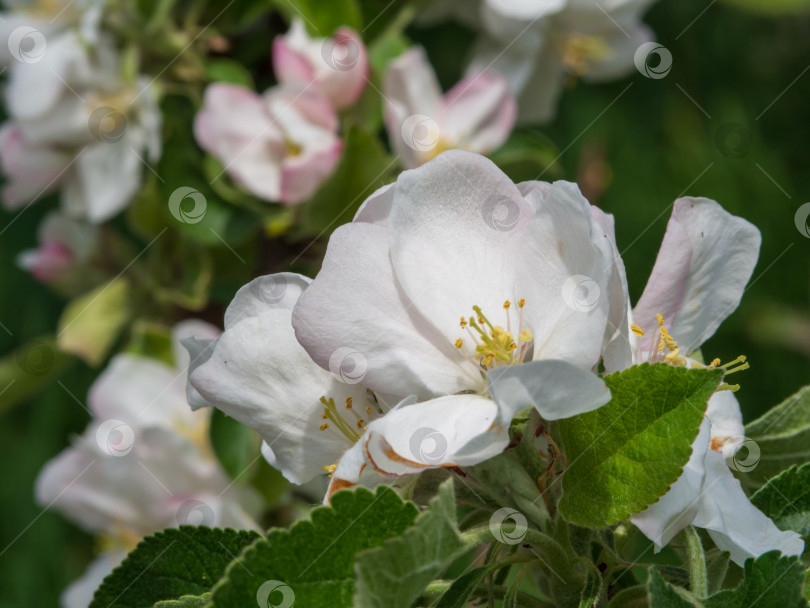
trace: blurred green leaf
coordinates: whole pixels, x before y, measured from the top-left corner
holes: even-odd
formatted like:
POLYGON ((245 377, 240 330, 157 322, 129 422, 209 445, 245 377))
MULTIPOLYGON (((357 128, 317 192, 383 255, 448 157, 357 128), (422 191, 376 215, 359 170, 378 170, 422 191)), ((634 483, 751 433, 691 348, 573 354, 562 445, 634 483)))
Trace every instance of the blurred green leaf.
POLYGON ((154 604, 154 608, 204 608, 210 602, 211 594, 209 593, 205 593, 199 596, 187 595, 181 597, 176 600, 172 600, 160 601, 154 604))
POLYGON ((409 608, 431 581, 443 571, 465 549, 465 544, 459 533, 456 517, 456 504, 452 478, 442 484, 437 495, 427 510, 419 515, 413 525, 400 536, 390 540, 381 546, 364 552, 358 555, 355 566, 357 576, 356 593, 353 606, 357 608, 409 608))
POLYGON ((171 333, 170 329, 164 325, 142 320, 134 322, 131 332, 131 337, 125 351, 140 356, 158 360, 172 367, 175 365, 171 333))
POLYGON ((794 466, 771 479, 751 497, 751 502, 766 515, 773 520, 779 529, 796 531, 806 538, 810 533, 810 462, 800 467, 794 466))
POLYGON ((210 428, 210 439, 215 454, 225 470, 233 480, 241 477, 255 460, 259 454, 260 440, 258 434, 252 429, 214 408, 211 415, 210 428))
POLYGON ((267 593, 262 600, 269 604, 271 592, 277 599, 281 594, 280 590, 272 591, 274 583, 281 583, 294 594, 295 605, 340 608, 352 606, 355 583, 354 564, 356 553, 379 546, 386 540, 400 535, 412 524, 417 514, 417 508, 410 502, 403 502, 393 490, 382 485, 373 493, 367 490, 341 491, 333 495, 330 507, 318 507, 311 512, 311 519, 297 522, 288 530, 274 529, 243 552, 238 563, 233 563, 227 570, 226 575, 213 590, 215 608, 241 608, 255 605, 258 594, 267 593))
POLYGON ((345 138, 343 155, 333 175, 323 183, 313 197, 303 204, 301 219, 298 226, 298 237, 320 235, 350 221, 364 200, 379 187, 387 183, 394 171, 393 160, 386 152, 377 138, 357 127, 351 125, 345 138))
POLYGON ((559 152, 555 144, 543 134, 535 130, 523 130, 513 132, 505 143, 489 155, 490 159, 494 161, 515 183, 537 180, 542 174, 547 181, 559 176, 560 172, 559 167, 552 166, 558 156, 559 152))
POLYGON ((255 85, 252 77, 249 71, 240 63, 231 59, 221 58, 217 58, 206 63, 206 73, 209 79, 213 82, 222 82, 242 86, 247 88, 253 91, 255 85))
POLYGON ((561 443, 570 463, 563 477, 563 496, 559 504, 560 511, 569 522, 588 527, 599 527, 619 522, 642 510, 664 494, 681 473, 692 452, 691 446, 696 437, 706 409, 706 404, 723 377, 723 372, 718 370, 693 370, 661 364, 643 364, 605 377, 605 382, 613 395, 610 402, 594 411, 558 421, 561 443))
POLYGON ((57 342, 60 349, 75 354, 91 365, 96 366, 102 363, 133 314, 130 283, 127 279, 119 277, 71 301, 64 310, 58 324, 57 342))
POLYGON ((773 16, 782 16, 792 14, 810 12, 810 0, 723 0, 727 5, 756 13, 773 16))
POLYGON ((53 336, 45 336, 30 341, 0 360, 0 413, 7 411, 24 400, 32 397, 43 388, 49 385, 62 375, 75 360, 72 356, 60 350, 53 336))
POLYGON ((810 386, 806 386, 794 394, 759 418, 746 425, 746 436, 755 443, 759 450, 759 461, 754 469, 746 473, 746 478, 760 482, 764 482, 792 465, 810 462, 810 386))
POLYGON ((359 32, 363 25, 363 16, 357 0, 330 0, 326 2, 319 0, 277 0, 277 8, 290 20, 297 18, 302 19, 310 35, 318 37, 329 37, 339 26, 348 26, 359 32))
POLYGON ((181 526, 180 528, 164 530, 144 539, 111 574, 107 576, 96 591, 90 608, 140 608, 153 605, 157 602, 176 599, 190 595, 200 595, 208 591, 224 573, 227 566, 245 547, 261 536, 257 532, 214 529, 198 526, 181 526))

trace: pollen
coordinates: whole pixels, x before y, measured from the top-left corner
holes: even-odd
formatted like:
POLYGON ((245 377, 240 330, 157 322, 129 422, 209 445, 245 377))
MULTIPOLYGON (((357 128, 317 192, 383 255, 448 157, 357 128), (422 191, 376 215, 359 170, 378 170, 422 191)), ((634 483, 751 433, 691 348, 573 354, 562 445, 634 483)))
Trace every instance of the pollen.
POLYGON ((455 342, 455 346, 457 349, 461 349, 463 345, 463 340, 460 338, 458 338, 455 342))
POLYGON ((517 304, 520 309, 524 308, 525 304, 525 300, 526 299, 522 298, 518 300, 517 304))
MULTIPOLYGON (((485 369, 497 366, 522 363, 526 355, 533 338, 531 330, 523 327, 523 308, 525 304, 525 299, 520 299, 515 303, 509 300, 505 301, 502 307, 506 314, 505 325, 495 325, 487 316, 478 305, 472 306, 475 316, 470 316, 465 323, 462 317, 462 328, 466 329, 471 338, 474 345, 473 354, 470 358, 475 364, 485 369), (516 313, 511 312, 516 303, 519 311, 516 313), (517 325, 517 340, 513 329, 517 325)), ((459 338, 455 342, 456 348, 460 350, 465 346, 465 341, 459 338)))
POLYGON ((353 399, 350 395, 350 397, 347 397, 346 400, 345 408, 351 410, 352 408, 353 403, 353 399))
POLYGON ((636 335, 640 337, 644 337, 644 332, 641 327, 635 324, 631 324, 630 328, 632 332, 636 335))
POLYGON ((328 429, 329 428, 329 424, 328 423, 324 423, 319 426, 319 430, 323 431, 328 429))
POLYGON ((460 322, 460 326, 463 330, 464 329, 467 327, 468 323, 465 317, 461 317, 460 322))
POLYGON ((511 302, 508 300, 506 300, 503 305, 503 308, 508 311, 509 310, 511 306, 511 302))

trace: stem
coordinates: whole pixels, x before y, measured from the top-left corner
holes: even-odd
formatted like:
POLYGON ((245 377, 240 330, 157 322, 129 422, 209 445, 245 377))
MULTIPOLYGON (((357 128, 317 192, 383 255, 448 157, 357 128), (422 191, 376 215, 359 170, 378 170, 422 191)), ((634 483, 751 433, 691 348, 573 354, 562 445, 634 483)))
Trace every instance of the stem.
POLYGON ((702 599, 708 597, 708 579, 705 555, 700 538, 694 526, 689 525, 683 531, 689 564, 691 586, 691 590, 698 598, 702 599))

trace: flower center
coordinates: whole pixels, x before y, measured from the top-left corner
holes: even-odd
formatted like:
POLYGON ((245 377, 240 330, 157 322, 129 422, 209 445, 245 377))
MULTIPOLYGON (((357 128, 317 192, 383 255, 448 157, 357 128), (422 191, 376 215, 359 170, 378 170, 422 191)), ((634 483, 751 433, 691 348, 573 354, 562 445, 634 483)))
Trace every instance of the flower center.
MULTIPOLYGON (((746 361, 746 356, 741 355, 732 361, 721 365, 721 360, 717 358, 707 365, 688 359, 681 354, 680 346, 665 327, 665 321, 660 312, 657 316, 658 327, 650 341, 650 347, 647 360, 650 363, 664 363, 674 366, 689 368, 716 369, 723 369, 726 375, 747 369, 751 366, 746 361)), ((737 384, 731 385, 724 382, 716 390, 727 390, 736 391, 741 387, 737 384)), ((631 324, 631 332, 640 337, 644 336, 644 331, 637 325, 631 324)))
POLYGON ((588 72, 588 65, 592 62, 608 58, 614 53, 602 37, 590 36, 576 34, 569 37, 561 44, 562 64, 575 76, 582 76, 588 72))
MULTIPOLYGON (((531 345, 533 338, 531 330, 523 327, 523 311, 526 300, 522 298, 516 302, 519 313, 517 332, 517 339, 513 335, 510 311, 513 304, 508 300, 504 302, 503 308, 506 312, 506 327, 495 325, 486 317, 479 306, 471 307, 476 314, 468 318, 462 317, 460 321, 460 327, 467 331, 475 347, 470 359, 484 370, 502 366, 522 363, 531 345)), ((455 341, 456 348, 460 350, 464 347, 464 340, 460 338, 455 341)))

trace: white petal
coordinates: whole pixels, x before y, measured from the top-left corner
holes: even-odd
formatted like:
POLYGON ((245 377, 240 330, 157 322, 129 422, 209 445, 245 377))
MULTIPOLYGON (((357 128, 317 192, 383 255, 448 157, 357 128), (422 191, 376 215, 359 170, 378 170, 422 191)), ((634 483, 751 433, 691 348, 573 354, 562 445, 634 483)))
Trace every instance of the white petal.
POLYGON ((736 309, 756 263, 761 239, 758 229, 744 219, 731 215, 715 202, 704 198, 682 198, 675 201, 672 215, 654 267, 644 292, 634 310, 635 321, 646 331, 656 328, 655 314, 662 314, 672 335, 681 345, 682 352, 691 353, 715 332, 720 323, 736 309))
POLYGON ((258 316, 269 310, 277 309, 284 310, 292 310, 301 295, 311 282, 309 278, 299 274, 285 272, 259 277, 239 289, 225 312, 224 322, 225 330, 229 329, 243 319, 258 316))
POLYGON ((342 456, 332 476, 323 503, 328 504, 333 494, 341 489, 350 489, 359 486, 370 488, 386 483, 390 483, 390 477, 376 471, 369 463, 366 457, 365 446, 365 436, 342 456))
POLYGON ((395 188, 396 184, 389 184, 381 187, 369 196, 363 203, 358 210, 353 220, 355 222, 364 222, 377 224, 385 226, 391 211, 394 197, 395 188))
MULTIPOLYGON (((413 393, 425 398, 485 385, 473 363, 464 360, 451 343, 444 339, 408 300, 397 284, 389 258, 388 232, 383 226, 359 222, 339 227, 331 237, 321 272, 302 296, 293 313, 296 335, 315 361, 324 368, 340 375, 346 370, 352 381, 361 382, 372 389, 402 397, 413 393)), ((453 323, 458 328, 458 318, 453 323)))
POLYGON ((124 559, 127 555, 126 551, 116 551, 114 552, 107 552, 94 559, 80 578, 72 582, 64 591, 60 599, 61 608, 87 608, 91 603, 95 592, 104 580, 124 559))
POLYGON ((512 415, 528 407, 534 406, 545 420, 555 420, 567 418, 594 410, 610 401, 611 395, 609 390, 601 379, 593 373, 562 360, 544 359, 518 365, 499 367, 488 372, 490 391, 497 404, 504 410, 512 415))
POLYGON ((726 459, 733 458, 737 450, 745 438, 745 432, 742 415, 738 401, 732 391, 720 391, 714 393, 709 401, 706 415, 711 423, 712 448, 721 451, 726 459))
POLYGON ((752 505, 737 479, 733 475, 720 453, 710 449, 705 459, 706 469, 706 476, 698 513, 694 521, 695 526, 705 528, 720 549, 731 553, 731 560, 741 567, 747 558, 759 556, 771 550, 779 550, 785 555, 801 555, 804 549, 804 544, 799 534, 789 531, 780 531, 770 519, 752 505))
POLYGON ((492 400, 475 395, 452 395, 394 409, 381 418, 370 423, 364 440, 367 461, 378 473, 397 476, 415 474, 430 468, 475 465, 499 454, 505 449, 509 442, 508 427, 498 424, 499 410, 492 400))
POLYGON ((693 521, 699 507, 701 491, 706 474, 704 460, 709 449, 710 433, 710 424, 704 417, 698 436, 692 445, 692 453, 680 476, 670 488, 667 493, 643 511, 631 517, 630 521, 640 529, 655 545, 657 551, 669 543, 674 536, 693 521))
POLYGON ((291 325, 291 312, 281 309, 271 309, 258 316, 248 317, 228 328, 217 342, 208 360, 193 371, 189 380, 204 398, 227 414, 258 431, 270 447, 282 472, 291 482, 304 483, 323 471, 323 467, 335 463, 350 443, 336 429, 318 430, 323 421, 320 417, 324 409, 320 397, 334 398, 339 407, 351 396, 358 408, 364 408, 366 401, 365 390, 362 386, 344 384, 314 363, 296 340, 291 325))

